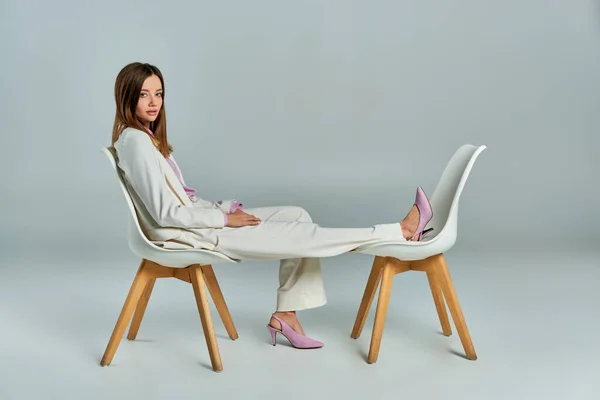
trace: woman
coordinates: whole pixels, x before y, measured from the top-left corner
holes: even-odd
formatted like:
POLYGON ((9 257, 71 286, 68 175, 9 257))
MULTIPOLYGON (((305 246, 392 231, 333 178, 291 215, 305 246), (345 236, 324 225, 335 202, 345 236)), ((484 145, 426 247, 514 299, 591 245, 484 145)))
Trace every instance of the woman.
POLYGON ((144 233, 153 243, 166 248, 200 248, 219 252, 238 260, 255 260, 280 259, 277 306, 267 326, 271 334, 274 346, 277 333, 283 334, 296 348, 320 348, 323 343, 307 337, 296 315, 296 311, 318 307, 326 303, 321 273, 320 257, 329 257, 356 250, 381 242, 405 242, 409 240, 420 240, 424 234, 423 230, 432 216, 431 206, 422 189, 418 187, 415 202, 403 221, 387 224, 381 224, 366 228, 323 228, 313 223, 308 213, 300 207, 264 207, 244 210, 243 205, 235 200, 212 202, 198 197, 196 190, 186 185, 182 173, 171 153, 172 149, 168 143, 164 102, 165 93, 163 76, 158 68, 152 65, 135 62, 124 67, 117 76, 115 87, 116 113, 111 142, 117 153, 118 164, 135 205, 144 233))

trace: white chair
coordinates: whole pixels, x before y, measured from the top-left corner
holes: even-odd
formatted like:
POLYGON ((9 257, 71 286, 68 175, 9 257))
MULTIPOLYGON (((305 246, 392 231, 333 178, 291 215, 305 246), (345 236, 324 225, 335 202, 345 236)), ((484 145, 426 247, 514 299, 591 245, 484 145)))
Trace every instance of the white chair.
POLYGON ((206 285, 229 336, 233 340, 237 339, 238 335, 212 267, 216 263, 237 263, 237 261, 219 253, 200 249, 180 250, 165 249, 154 244, 147 239, 141 228, 134 205, 117 165, 114 147, 100 148, 109 159, 115 171, 132 217, 129 226, 129 246, 133 253, 142 259, 104 354, 101 361, 102 367, 110 364, 118 347, 125 330, 135 310, 127 338, 132 340, 136 338, 144 313, 157 278, 173 277, 192 284, 213 370, 219 371, 223 369, 205 289, 206 285))
POLYGON ((370 273, 352 332, 351 337, 357 339, 360 335, 379 284, 381 285, 367 362, 372 363, 377 361, 381 341, 394 277, 396 274, 408 271, 422 271, 426 273, 442 328, 443 333, 448 337, 452 334, 444 299, 447 303, 468 359, 473 360, 477 358, 468 329, 445 262, 444 253, 454 246, 457 236, 457 222, 459 199, 471 170, 478 156, 487 147, 482 145, 478 147, 468 144, 460 147, 449 161, 430 199, 433 210, 433 217, 428 226, 435 229, 420 242, 408 242, 404 244, 383 244, 371 247, 360 252, 376 256, 370 273))

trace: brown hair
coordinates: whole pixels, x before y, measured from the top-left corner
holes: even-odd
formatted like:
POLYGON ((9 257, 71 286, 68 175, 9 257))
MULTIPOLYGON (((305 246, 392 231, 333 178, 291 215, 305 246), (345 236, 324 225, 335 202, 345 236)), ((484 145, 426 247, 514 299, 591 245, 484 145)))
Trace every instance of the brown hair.
MULTIPOLYGON (((134 62, 125 66, 119 73, 116 79, 114 90, 116 106, 116 112, 112 135, 112 146, 118 140, 123 130, 129 127, 137 129, 147 133, 146 128, 136 116, 136 110, 139 98, 144 81, 150 76, 155 75, 159 77, 163 90, 162 98, 164 99, 165 94, 164 81, 161 71, 155 66, 147 63, 134 62)), ((151 139, 159 151, 163 156, 168 157, 172 151, 167 139, 166 118, 166 112, 163 100, 163 104, 155 121, 150 123, 150 129, 155 136, 148 134, 151 139)))

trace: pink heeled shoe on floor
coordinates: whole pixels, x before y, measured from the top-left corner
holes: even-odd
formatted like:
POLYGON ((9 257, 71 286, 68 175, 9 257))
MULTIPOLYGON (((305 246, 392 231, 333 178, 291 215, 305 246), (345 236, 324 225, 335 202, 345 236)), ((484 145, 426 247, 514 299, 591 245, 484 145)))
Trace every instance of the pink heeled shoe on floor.
POLYGON ((317 341, 306 336, 302 335, 295 331, 286 323, 275 315, 271 316, 278 321, 281 325, 282 329, 280 330, 276 329, 269 324, 268 323, 267 327, 271 334, 272 341, 272 345, 275 346, 276 344, 276 337, 277 333, 282 334, 290 343, 294 347, 300 349, 309 349, 320 348, 325 345, 321 342, 317 341))
POLYGON ((406 240, 413 241, 419 241, 428 233, 433 229, 428 229, 425 233, 423 230, 432 218, 433 216, 433 211, 430 203, 426 195, 421 187, 418 187, 414 204, 418 209, 420 214, 418 227, 412 237, 406 240))

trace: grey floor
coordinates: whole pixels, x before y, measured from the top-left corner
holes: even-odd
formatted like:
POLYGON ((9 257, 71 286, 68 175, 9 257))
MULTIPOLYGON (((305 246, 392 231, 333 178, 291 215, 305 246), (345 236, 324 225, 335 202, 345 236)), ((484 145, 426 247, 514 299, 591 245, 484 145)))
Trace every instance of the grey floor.
POLYGON ((327 343, 321 350, 299 351, 281 341, 273 348, 265 326, 275 301, 277 262, 214 266, 241 338, 231 342, 212 308, 224 369, 221 373, 212 372, 191 286, 175 279, 158 281, 136 341, 123 340, 110 367, 98 366, 134 274, 138 260, 126 252, 86 261, 56 258, 42 262, 26 256, 2 260, 0 292, 0 399, 183 399, 194 398, 239 399, 333 399, 600 399, 600 317, 599 310, 600 252, 588 251, 575 254, 522 252, 469 252, 456 250, 446 257, 479 360, 466 360, 458 336, 443 337, 424 273, 413 272, 396 276, 378 363, 369 365, 366 360, 374 314, 373 308, 362 335, 357 341, 349 336, 370 266, 370 257, 356 254, 323 260, 329 302, 326 307, 299 314, 308 334, 327 343))

